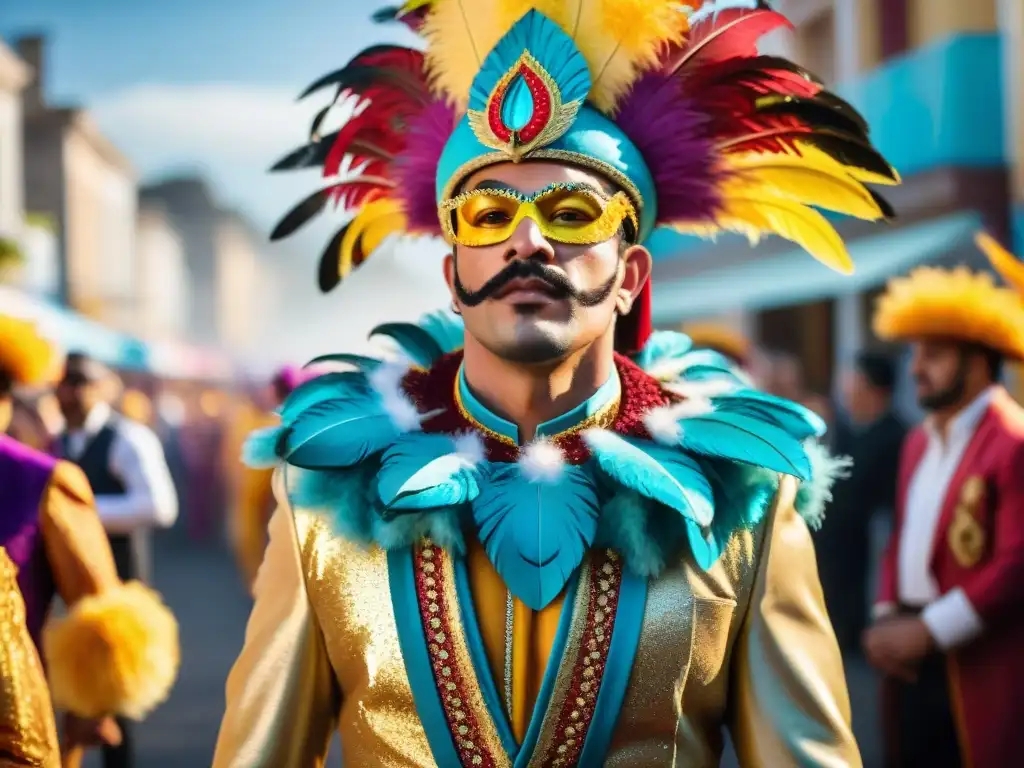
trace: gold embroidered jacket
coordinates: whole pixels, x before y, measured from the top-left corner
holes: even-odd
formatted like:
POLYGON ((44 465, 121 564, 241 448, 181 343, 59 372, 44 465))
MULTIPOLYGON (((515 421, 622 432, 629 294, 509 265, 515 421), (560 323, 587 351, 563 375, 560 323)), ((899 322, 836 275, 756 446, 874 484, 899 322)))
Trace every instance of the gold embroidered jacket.
POLYGON ((456 559, 427 542, 408 554, 361 548, 334 534, 329 522, 313 510, 290 508, 278 477, 278 509, 270 523, 270 545, 256 583, 256 600, 241 654, 227 682, 227 708, 214 757, 214 768, 306 768, 323 765, 332 731, 339 728, 346 766, 405 768, 451 764, 507 766, 605 765, 614 768, 717 765, 723 745, 723 727, 729 728, 743 767, 861 766, 850 726, 850 711, 840 655, 825 611, 808 529, 794 508, 797 481, 784 476, 768 516, 755 530, 735 532, 723 556, 708 572, 684 555, 661 576, 637 588, 613 552, 591 551, 564 603, 562 628, 526 735, 511 744, 486 659, 479 651, 477 619, 459 593, 466 585, 456 559), (439 747, 438 730, 448 731, 450 753, 439 747))

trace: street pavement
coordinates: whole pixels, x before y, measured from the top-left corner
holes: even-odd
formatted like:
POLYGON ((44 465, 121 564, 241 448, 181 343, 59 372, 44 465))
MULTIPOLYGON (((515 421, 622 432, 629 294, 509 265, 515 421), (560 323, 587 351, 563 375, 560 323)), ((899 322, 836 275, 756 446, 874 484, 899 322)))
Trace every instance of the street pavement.
MULTIPOLYGON (((229 555, 222 548, 197 546, 181 540, 177 534, 169 533, 155 543, 153 581, 179 619, 181 633, 182 661, 179 680, 169 700, 139 727, 139 765, 143 768, 207 768, 210 764, 224 702, 224 681, 242 642, 250 601, 229 555)), ((876 681, 863 661, 854 660, 847 665, 856 731, 861 744, 866 768, 881 765, 876 712, 876 681)), ((724 768, 738 766, 733 755, 727 753, 722 762, 724 768)), ((87 759, 85 768, 99 768, 100 762, 95 754, 87 759)), ((329 766, 340 766, 336 744, 329 766)))

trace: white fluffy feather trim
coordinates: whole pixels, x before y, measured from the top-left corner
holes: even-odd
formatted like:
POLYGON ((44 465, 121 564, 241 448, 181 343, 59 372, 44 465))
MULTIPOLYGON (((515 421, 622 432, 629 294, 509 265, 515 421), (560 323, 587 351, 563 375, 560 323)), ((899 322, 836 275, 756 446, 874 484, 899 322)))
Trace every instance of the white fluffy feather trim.
POLYGON ((476 432, 468 432, 455 437, 455 453, 466 465, 474 467, 482 463, 485 458, 485 447, 482 439, 476 432))
POLYGON ((667 445, 678 445, 684 428, 680 422, 684 419, 709 413, 713 410, 713 405, 708 397, 695 397, 691 396, 684 402, 652 409, 644 416, 644 425, 655 441, 667 445))
POLYGON ((367 375, 368 380, 381 399, 382 406, 398 429, 404 432, 418 431, 423 421, 429 418, 430 414, 420 414, 411 400, 402 389, 401 384, 410 367, 407 361, 385 363, 367 375))
POLYGON ((565 463, 565 458, 560 448, 549 440, 541 438, 526 446, 519 461, 523 474, 529 481, 554 483, 561 477, 565 463))

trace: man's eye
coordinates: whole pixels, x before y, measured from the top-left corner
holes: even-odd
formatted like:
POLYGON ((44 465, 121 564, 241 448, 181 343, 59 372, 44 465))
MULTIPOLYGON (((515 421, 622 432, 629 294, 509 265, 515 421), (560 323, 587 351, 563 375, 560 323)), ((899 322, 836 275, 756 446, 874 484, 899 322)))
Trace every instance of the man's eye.
POLYGON ((564 209, 555 212, 552 217, 552 221, 572 224, 587 223, 592 220, 589 215, 580 211, 569 209, 564 209))
POLYGON ((496 210, 484 212, 476 217, 476 225, 495 226, 506 224, 509 220, 508 216, 504 211, 496 210))

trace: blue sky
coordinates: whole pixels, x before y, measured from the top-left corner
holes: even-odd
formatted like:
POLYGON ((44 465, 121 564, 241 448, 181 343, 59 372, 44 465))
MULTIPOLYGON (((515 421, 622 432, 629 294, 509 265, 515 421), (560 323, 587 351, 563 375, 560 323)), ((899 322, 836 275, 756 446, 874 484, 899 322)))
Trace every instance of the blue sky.
POLYGON ((9 42, 20 33, 40 31, 49 35, 46 93, 53 101, 79 103, 91 110, 102 129, 128 155, 145 178, 196 168, 209 175, 224 202, 241 208, 266 227, 317 182, 314 177, 269 177, 264 171, 276 158, 304 141, 309 118, 323 102, 296 104, 293 97, 312 80, 346 62, 351 55, 372 41, 410 42, 413 38, 400 25, 377 26, 368 19, 371 11, 385 3, 339 0, 1 0, 0 5, 0 34, 9 42))

